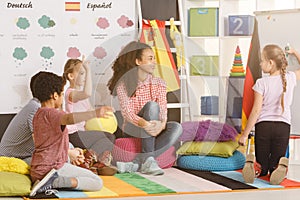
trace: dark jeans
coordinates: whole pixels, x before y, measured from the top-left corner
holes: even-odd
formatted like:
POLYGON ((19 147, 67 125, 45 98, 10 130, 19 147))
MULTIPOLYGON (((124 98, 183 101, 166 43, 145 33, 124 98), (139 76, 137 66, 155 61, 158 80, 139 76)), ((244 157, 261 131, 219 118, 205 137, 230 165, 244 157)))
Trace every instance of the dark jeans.
POLYGON ((69 134, 69 140, 73 145, 74 147, 78 147, 84 149, 90 149, 94 150, 97 154, 99 156, 101 156, 104 151, 110 151, 110 153, 113 149, 115 140, 115 136, 112 134, 106 132, 96 131, 79 131, 71 134, 69 134))
MULTIPOLYGON (((134 124, 127 122, 125 126, 125 129, 123 137, 134 137, 141 138, 142 151, 137 156, 134 161, 135 162, 140 164, 144 162, 147 158, 151 156, 156 157, 160 155, 168 149, 178 141, 178 139, 182 133, 182 129, 181 125, 177 122, 167 122, 166 127, 158 136, 154 137, 148 134, 144 129, 134 125, 134 124)), ((159 120, 159 114, 160 110, 159 105, 155 102, 150 101, 146 104, 138 114, 141 117, 148 121, 151 120, 159 120)))
POLYGON ((261 176, 267 175, 269 171, 270 175, 276 168, 281 157, 284 157, 289 143, 290 131, 290 125, 286 123, 282 122, 270 121, 263 121, 265 122, 260 122, 255 125, 255 151, 256 161, 261 164, 262 168, 261 176))

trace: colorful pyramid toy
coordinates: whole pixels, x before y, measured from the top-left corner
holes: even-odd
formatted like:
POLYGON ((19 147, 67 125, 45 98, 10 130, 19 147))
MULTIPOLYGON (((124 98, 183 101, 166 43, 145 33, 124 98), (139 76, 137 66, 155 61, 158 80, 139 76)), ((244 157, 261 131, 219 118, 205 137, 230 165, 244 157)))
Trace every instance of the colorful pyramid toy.
POLYGON ((240 52, 240 49, 238 45, 236 48, 234 59, 234 60, 230 74, 230 76, 245 76, 245 71, 243 66, 242 59, 240 52))

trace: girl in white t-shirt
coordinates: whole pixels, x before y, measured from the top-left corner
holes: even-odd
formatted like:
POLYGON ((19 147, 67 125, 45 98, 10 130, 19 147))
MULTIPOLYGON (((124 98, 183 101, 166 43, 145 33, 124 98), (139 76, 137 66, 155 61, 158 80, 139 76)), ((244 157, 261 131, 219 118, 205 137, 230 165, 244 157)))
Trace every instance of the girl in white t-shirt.
MULTIPOLYGON (((245 145, 249 134, 254 125, 255 127, 255 156, 250 154, 247 156, 245 165, 243 169, 243 175, 245 182, 253 182, 255 177, 260 176, 270 175, 270 183, 276 185, 281 183, 286 176, 288 164, 288 159, 284 157, 288 146, 290 133, 291 115, 291 107, 293 96, 294 88, 296 85, 296 80, 300 80, 300 70, 292 71, 287 71, 288 63, 285 56, 285 53, 279 46, 272 44, 264 46, 261 56, 261 61, 260 65, 264 73, 270 74, 259 79, 258 79, 253 87, 254 93, 254 101, 252 109, 244 131, 239 139, 240 145, 245 145)), ((292 49, 286 53, 294 54, 297 58, 300 58, 298 53, 292 49)))

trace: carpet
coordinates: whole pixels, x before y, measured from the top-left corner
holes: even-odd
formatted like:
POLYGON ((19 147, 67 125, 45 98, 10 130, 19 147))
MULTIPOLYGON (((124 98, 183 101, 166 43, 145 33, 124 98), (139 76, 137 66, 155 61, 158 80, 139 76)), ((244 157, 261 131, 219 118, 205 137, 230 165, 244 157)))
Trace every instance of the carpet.
MULTIPOLYGON (((53 194, 49 196, 41 195, 36 196, 34 199, 54 198, 59 199, 78 199, 101 198, 126 197, 154 195, 188 194, 206 193, 213 192, 229 192, 235 190, 258 189, 279 189, 300 187, 300 182, 286 179, 279 185, 270 185, 269 182, 268 177, 263 177, 255 180, 254 184, 248 184, 244 183, 241 172, 241 170, 235 171, 229 171, 215 172, 191 170, 175 168, 164 169, 165 173, 163 176, 153 176, 136 173, 131 173, 117 174, 114 176, 101 176, 105 186, 98 192, 69 191, 64 191, 60 190, 57 194, 53 194)), ((24 199, 30 200, 25 197, 24 199)))

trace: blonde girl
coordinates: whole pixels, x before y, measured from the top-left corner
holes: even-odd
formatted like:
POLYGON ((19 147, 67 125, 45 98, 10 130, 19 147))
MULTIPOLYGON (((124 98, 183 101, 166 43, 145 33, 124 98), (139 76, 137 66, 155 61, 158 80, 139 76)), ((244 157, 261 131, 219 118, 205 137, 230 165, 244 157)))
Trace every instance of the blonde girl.
MULTIPOLYGON (((279 184, 285 177, 287 171, 288 159, 284 157, 289 142, 291 118, 291 105, 293 97, 294 88, 296 85, 296 80, 300 80, 300 69, 294 72, 290 71, 287 71, 288 64, 285 56, 285 52, 278 46, 273 44, 269 44, 264 47, 261 54, 261 61, 260 65, 263 72, 269 74, 269 76, 263 76, 262 78, 258 79, 253 87, 254 93, 254 103, 246 126, 239 140, 240 145, 245 145, 249 134, 253 126, 255 126, 255 154, 256 160, 261 166, 261 171, 260 176, 264 176, 270 174, 270 184, 279 184)), ((254 155, 248 155, 246 159, 246 163, 243 170, 243 175, 246 182, 253 182, 256 175, 254 167, 254 155)))
MULTIPOLYGON (((63 78, 68 81, 70 86, 66 89, 65 96, 65 109, 67 113, 88 111, 93 109, 90 102, 89 98, 92 94, 92 86, 91 73, 89 65, 89 62, 85 60, 84 55, 82 60, 78 59, 69 59, 65 64, 64 69, 63 78)), ((71 142, 75 147, 79 147, 83 149, 91 149, 96 152, 103 162, 106 162, 106 165, 110 165, 109 161, 111 160, 111 152, 113 148, 115 137, 114 135, 109 133, 98 131, 85 131, 85 121, 73 125, 68 126, 70 143, 71 142)))

